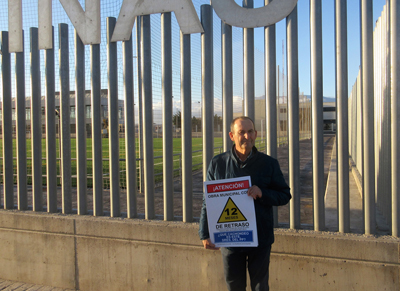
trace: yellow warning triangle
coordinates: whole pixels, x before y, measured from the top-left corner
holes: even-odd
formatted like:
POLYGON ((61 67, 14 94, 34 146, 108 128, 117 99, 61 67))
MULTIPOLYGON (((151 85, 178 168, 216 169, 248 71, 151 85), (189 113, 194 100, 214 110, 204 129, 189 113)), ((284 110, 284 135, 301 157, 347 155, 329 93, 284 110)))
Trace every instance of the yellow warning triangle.
POLYGON ((218 221, 218 223, 235 222, 243 221, 247 221, 247 220, 236 205, 231 198, 229 198, 222 212, 218 221))

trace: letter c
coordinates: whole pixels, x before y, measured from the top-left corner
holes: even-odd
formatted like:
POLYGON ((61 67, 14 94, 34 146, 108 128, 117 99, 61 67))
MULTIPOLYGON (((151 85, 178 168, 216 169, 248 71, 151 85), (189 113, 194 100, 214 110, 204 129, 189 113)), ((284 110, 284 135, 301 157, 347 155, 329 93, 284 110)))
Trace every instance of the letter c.
POLYGON ((234 26, 246 28, 265 27, 276 23, 288 16, 290 14, 297 4, 297 0, 274 0, 264 7, 256 8, 244 8, 235 3, 235 0, 211 0, 211 4, 217 14, 224 23, 234 26))

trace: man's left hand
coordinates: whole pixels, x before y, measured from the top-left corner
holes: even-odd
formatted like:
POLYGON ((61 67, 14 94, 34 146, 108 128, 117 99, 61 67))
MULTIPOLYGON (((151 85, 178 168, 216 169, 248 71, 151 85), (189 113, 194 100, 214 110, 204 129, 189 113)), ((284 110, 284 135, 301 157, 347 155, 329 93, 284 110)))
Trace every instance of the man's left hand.
POLYGON ((247 196, 251 196, 254 200, 258 198, 261 198, 262 196, 262 192, 260 188, 258 186, 254 185, 255 186, 250 187, 247 194, 249 195, 247 196))

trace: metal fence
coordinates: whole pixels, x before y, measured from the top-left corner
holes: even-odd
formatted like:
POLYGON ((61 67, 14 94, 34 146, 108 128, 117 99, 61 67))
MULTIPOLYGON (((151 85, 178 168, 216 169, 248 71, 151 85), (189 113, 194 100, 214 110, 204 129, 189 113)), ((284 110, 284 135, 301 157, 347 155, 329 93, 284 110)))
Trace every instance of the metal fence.
MULTIPOLYGON (((382 215, 392 230, 392 235, 399 236, 399 212, 398 167, 399 151, 397 143, 398 139, 399 107, 398 95, 399 77, 398 73, 399 67, 398 50, 395 46, 399 44, 398 27, 399 3, 392 1, 390 5, 386 4, 373 32, 372 31, 364 32, 368 37, 363 39, 363 65, 369 69, 361 69, 351 92, 349 100, 350 137, 349 144, 351 158, 354 162, 359 173, 363 178, 362 188, 365 210, 366 233, 375 229, 375 218, 377 214, 382 215)), ((371 17, 367 13, 364 17, 371 17)))
MULTIPOLYGON (((391 12, 390 22, 385 22, 378 36, 392 47, 372 47, 372 1, 361 1, 362 53, 362 69, 348 106, 347 79, 347 13, 345 0, 337 0, 335 5, 338 183, 338 218, 340 232, 350 232, 349 205, 349 152, 363 177, 363 193, 365 201, 365 233, 374 234, 375 204, 384 212, 391 211, 392 234, 398 237, 399 225, 398 163, 397 134, 398 82, 398 24, 399 8, 395 0, 385 13, 391 12), (373 89, 374 65, 376 73, 380 63, 388 63, 387 52, 391 58, 391 72, 387 66, 379 72, 380 83, 384 79, 388 86, 373 89), (388 140, 393 143, 389 152, 388 140), (390 173, 392 183, 387 183, 390 173), (392 193, 391 202, 387 193, 392 193), (380 50, 385 53, 376 54, 380 50)), ((45 142, 47 212, 57 212, 57 174, 61 178, 62 213, 72 213, 72 166, 70 120, 70 61, 68 27, 64 23, 58 26, 60 122, 60 166, 57 167, 57 143, 55 114, 55 48, 44 50, 45 78, 41 80, 37 28, 29 30, 30 46, 31 114, 32 210, 43 211, 42 190, 42 142, 45 142), (45 82, 45 111, 46 139, 42 140, 41 98, 40 83, 45 82)), ((137 44, 140 121, 139 131, 140 149, 136 148, 136 139, 133 80, 133 40, 122 41, 125 149, 127 217, 137 217, 137 151, 142 152, 140 160, 143 165, 143 192, 145 196, 145 219, 155 219, 155 163, 153 128, 151 44, 151 29, 150 16, 137 17, 137 44)), ((92 170, 93 216, 103 216, 103 170, 105 162, 103 155, 100 65, 100 48, 98 44, 89 45, 91 54, 85 57, 85 47, 76 32, 75 41, 76 169, 77 214, 82 215, 88 214, 87 193, 88 186, 87 175, 89 162, 92 170), (85 128, 85 58, 90 58, 91 134, 91 157, 87 155, 87 142, 85 128)), ((8 32, 1 32, 1 61, 3 153, 3 175, 4 209, 14 209, 14 196, 13 157, 16 156, 16 177, 18 210, 28 209, 27 184, 27 164, 25 68, 24 52, 8 52, 8 32), (13 153, 12 123, 11 55, 15 56, 15 77, 16 147, 13 153)), ((321 0, 310 0, 311 68, 311 127, 307 126, 312 138, 314 230, 325 230, 323 135, 322 53, 321 0)), ((293 197, 290 203, 290 228, 300 229, 300 159, 299 144, 301 127, 299 88, 297 6, 286 19, 287 35, 287 122, 289 153, 289 183, 293 197)), ((116 18, 107 18, 108 110, 108 153, 110 217, 121 216, 120 197, 120 152, 117 57, 117 43, 111 41, 111 36, 116 24, 116 18)), ((162 13, 161 18, 162 85, 163 113, 163 163, 164 220, 173 220, 173 181, 174 165, 171 92, 171 13, 162 13)), ((191 36, 180 34, 182 127, 181 132, 181 166, 183 222, 193 221, 193 193, 192 188, 193 154, 191 116, 191 36)), ((214 153, 214 118, 213 26, 213 8, 209 5, 201 5, 201 23, 205 33, 201 33, 202 117, 202 167, 204 173, 214 153)), ((272 156, 277 157, 278 136, 275 25, 265 27, 266 127, 266 152, 272 156)), ((228 137, 229 123, 232 118, 232 28, 222 22, 222 81, 224 123, 222 133, 224 151, 231 145, 228 137)), ((245 28, 243 40, 245 69, 244 114, 254 118, 255 112, 254 79, 253 30, 245 28)), ((252 1, 244 1, 245 6, 252 7, 252 1)), ((276 210, 274 223, 278 225, 276 210)))

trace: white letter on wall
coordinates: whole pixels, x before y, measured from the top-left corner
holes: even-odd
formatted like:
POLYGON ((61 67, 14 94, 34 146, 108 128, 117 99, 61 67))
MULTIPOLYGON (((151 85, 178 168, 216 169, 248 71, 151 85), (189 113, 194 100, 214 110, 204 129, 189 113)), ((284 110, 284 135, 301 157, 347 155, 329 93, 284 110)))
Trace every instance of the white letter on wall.
POLYGON ((251 8, 244 8, 235 3, 235 0, 211 0, 211 4, 221 20, 228 24, 233 26, 246 28, 265 27, 274 24, 288 16, 297 4, 297 0, 274 0, 267 5, 263 7, 253 9, 251 8))
POLYGON ((38 3, 38 10, 40 14, 38 18, 38 27, 39 45, 39 49, 52 49, 52 0, 39 0, 38 3))
POLYGON ((78 0, 60 0, 60 1, 83 43, 86 44, 99 44, 101 41, 100 10, 100 0, 86 0, 85 5, 86 13, 82 8, 78 0))
POLYGON ((23 52, 22 31, 22 0, 8 0, 8 15, 9 37, 9 52, 23 52))
POLYGON ((184 34, 197 33, 203 32, 203 29, 191 0, 124 0, 121 9, 111 41, 123 41, 128 40, 131 34, 136 16, 168 12, 174 12, 175 14, 181 30, 184 34))

